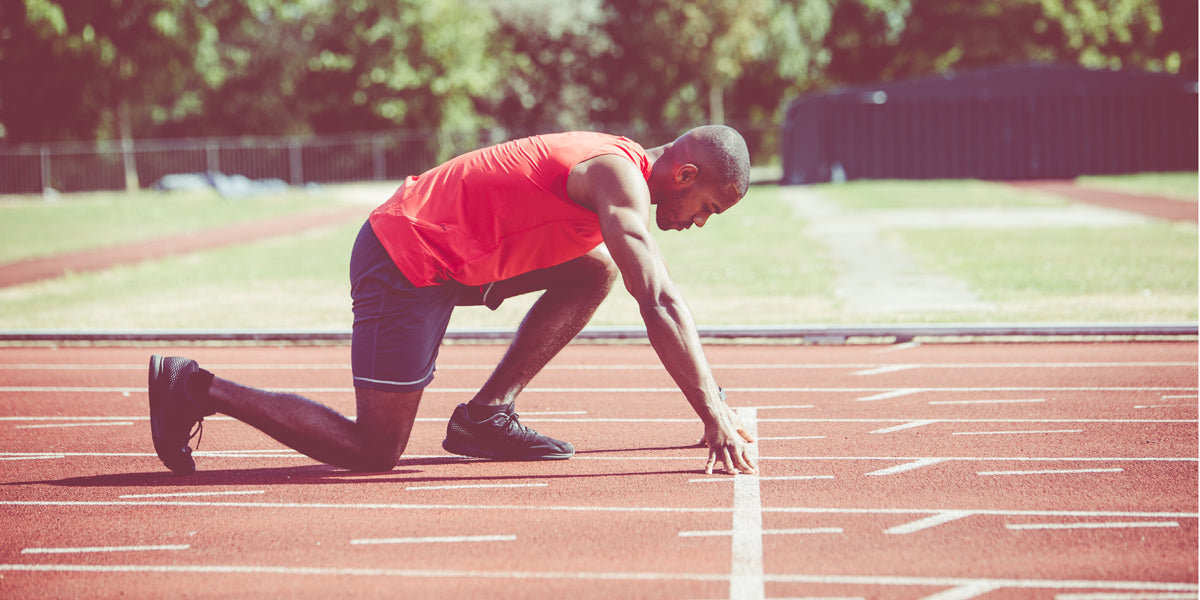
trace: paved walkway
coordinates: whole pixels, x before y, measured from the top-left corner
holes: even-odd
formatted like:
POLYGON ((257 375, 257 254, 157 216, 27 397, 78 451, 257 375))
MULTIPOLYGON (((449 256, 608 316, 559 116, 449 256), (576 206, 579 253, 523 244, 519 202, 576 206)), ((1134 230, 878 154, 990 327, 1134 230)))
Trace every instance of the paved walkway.
POLYGON ((808 234, 827 247, 838 270, 835 293, 851 311, 871 313, 933 311, 990 311, 997 307, 982 299, 961 280, 919 265, 900 241, 884 234, 891 229, 987 228, 1075 227, 1114 227, 1147 222, 1150 218, 1141 214, 1081 203, 1058 207, 1013 208, 901 209, 849 211, 823 198, 809 187, 793 186, 781 188, 783 196, 806 224, 808 234))

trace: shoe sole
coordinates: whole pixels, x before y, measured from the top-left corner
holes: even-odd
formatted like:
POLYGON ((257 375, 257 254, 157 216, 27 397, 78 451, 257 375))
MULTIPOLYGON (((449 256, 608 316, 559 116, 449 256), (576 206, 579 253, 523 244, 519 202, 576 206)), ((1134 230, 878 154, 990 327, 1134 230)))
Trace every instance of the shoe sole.
POLYGON ((156 389, 156 384, 163 374, 164 357, 157 355, 151 355, 148 376, 148 389, 150 413, 151 434, 156 452, 162 462, 173 472, 180 475, 192 475, 195 471, 194 461, 189 454, 185 455, 187 459, 185 463, 173 466, 164 455, 170 456, 169 449, 160 448, 159 420, 164 418, 167 410, 165 405, 169 400, 170 390, 156 389))
POLYGON ((562 460, 570 459, 575 451, 525 456, 503 456, 491 451, 468 444, 457 443, 445 438, 442 445, 443 449, 451 453, 464 456, 500 461, 522 462, 527 461, 562 460))

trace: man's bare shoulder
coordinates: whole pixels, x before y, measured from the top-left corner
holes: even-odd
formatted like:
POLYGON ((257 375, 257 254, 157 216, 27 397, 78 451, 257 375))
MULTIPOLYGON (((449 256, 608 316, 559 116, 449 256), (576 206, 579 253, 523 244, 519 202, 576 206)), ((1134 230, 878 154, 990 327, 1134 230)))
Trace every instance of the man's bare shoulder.
POLYGON ((581 205, 594 211, 607 206, 625 206, 641 208, 649 206, 649 190, 640 170, 633 162, 626 158, 611 154, 604 154, 579 163, 571 171, 568 178, 568 192, 572 200, 581 205))

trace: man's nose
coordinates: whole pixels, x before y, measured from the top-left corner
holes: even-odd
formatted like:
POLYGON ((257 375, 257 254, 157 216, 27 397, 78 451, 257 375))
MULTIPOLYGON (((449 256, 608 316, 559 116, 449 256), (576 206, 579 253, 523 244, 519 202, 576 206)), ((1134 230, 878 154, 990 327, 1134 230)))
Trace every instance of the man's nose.
POLYGON ((693 218, 694 224, 698 227, 703 227, 710 215, 699 215, 693 218))

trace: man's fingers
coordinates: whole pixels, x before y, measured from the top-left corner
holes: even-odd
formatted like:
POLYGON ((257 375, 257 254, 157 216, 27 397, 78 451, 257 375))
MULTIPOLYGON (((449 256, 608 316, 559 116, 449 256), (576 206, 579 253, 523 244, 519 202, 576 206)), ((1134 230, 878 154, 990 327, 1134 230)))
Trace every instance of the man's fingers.
POLYGON ((733 460, 731 458, 729 451, 727 447, 723 447, 721 451, 723 463, 727 472, 730 474, 737 474, 738 472, 733 460))
POLYGON ((716 454, 714 450, 710 450, 709 457, 706 463, 705 468, 705 473, 710 475, 712 474, 716 459, 716 454))
POLYGON ((744 430, 746 429, 739 428, 737 431, 740 436, 748 443, 752 443, 756 441, 755 437, 744 430))

